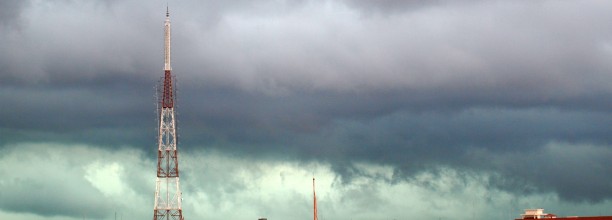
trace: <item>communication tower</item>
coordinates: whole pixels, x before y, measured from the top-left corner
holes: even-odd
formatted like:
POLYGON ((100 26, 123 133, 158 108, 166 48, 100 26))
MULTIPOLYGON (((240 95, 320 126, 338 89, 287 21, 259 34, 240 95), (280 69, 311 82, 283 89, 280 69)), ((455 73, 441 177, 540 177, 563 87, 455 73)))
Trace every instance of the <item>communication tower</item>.
POLYGON ((158 138, 158 154, 156 186, 154 210, 154 220, 159 220, 163 219, 170 220, 183 220, 181 204, 182 200, 182 195, 179 182, 179 173, 177 143, 176 123, 174 107, 175 105, 175 85, 171 71, 170 58, 171 52, 170 48, 171 36, 170 20, 168 8, 167 8, 164 26, 164 73, 158 91, 158 110, 159 123, 158 138))

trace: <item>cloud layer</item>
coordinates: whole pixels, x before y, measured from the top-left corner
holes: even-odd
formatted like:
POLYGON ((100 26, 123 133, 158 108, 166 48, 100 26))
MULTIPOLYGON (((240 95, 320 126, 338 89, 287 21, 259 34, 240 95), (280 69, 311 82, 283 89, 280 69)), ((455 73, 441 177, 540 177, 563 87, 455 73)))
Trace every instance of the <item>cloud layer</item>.
MULTIPOLYGON (((312 217, 312 176, 316 177, 316 188, 320 218, 340 219, 371 219, 416 217, 430 219, 469 218, 476 216, 483 218, 515 218, 524 206, 545 205, 551 210, 557 210, 563 214, 602 213, 609 207, 610 202, 597 204, 564 202, 552 193, 541 193, 519 196, 492 188, 488 181, 496 174, 489 172, 468 172, 449 167, 442 167, 432 172, 428 171, 417 174, 409 181, 394 183, 386 181, 393 178, 394 170, 392 166, 363 162, 353 163, 353 171, 359 174, 349 184, 343 183, 327 163, 318 162, 302 163, 289 160, 276 160, 239 157, 214 150, 199 150, 180 156, 183 168, 181 179, 183 195, 184 215, 194 219, 245 219, 263 217, 278 219, 308 219, 312 217)), ((41 144, 24 143, 3 146, 0 170, 4 177, 0 183, 3 198, 0 208, 0 217, 15 219, 112 219, 117 212, 117 219, 151 218, 155 180, 152 154, 126 147, 112 150, 102 147, 85 145, 41 144)), ((550 145, 550 151, 554 151, 560 146, 550 145)))
MULTIPOLYGON (((610 3, 598 1, 567 2, 551 1, 380 1, 336 0, 332 1, 185 1, 169 2, 173 28, 173 72, 177 75, 180 148, 189 154, 200 155, 186 160, 218 160, 213 170, 243 173, 230 176, 220 174, 210 178, 197 170, 213 169, 191 164, 193 182, 183 182, 186 189, 212 210, 225 210, 262 203, 235 217, 265 215, 278 203, 300 207, 309 203, 307 196, 295 188, 278 191, 263 179, 280 174, 283 166, 307 178, 311 170, 299 166, 322 166, 336 194, 328 201, 331 216, 347 219, 352 207, 361 207, 359 195, 370 193, 378 201, 396 209, 408 210, 398 199, 427 193, 438 196, 427 206, 413 203, 419 216, 435 218, 428 209, 440 206, 447 217, 477 206, 453 208, 472 189, 489 196, 494 205, 481 206, 496 209, 495 200, 515 211, 543 204, 561 208, 581 203, 590 212, 609 202, 612 193, 609 157, 611 153, 611 101, 612 18, 608 10, 610 3), (245 160, 258 165, 251 170, 240 168, 245 160), (204 152, 215 152, 222 159, 208 157, 204 152), (538 202, 516 203, 524 197, 538 202), (434 182, 423 182, 422 178, 433 178, 434 182), (249 185, 248 179, 260 181, 249 185)), ((155 86, 162 73, 163 18, 166 2, 130 1, 33 1, 0 2, 0 78, 0 149, 9 153, 1 160, 24 173, 1 182, 10 197, 26 196, 18 202, 0 204, 5 216, 26 212, 48 218, 83 217, 69 208, 75 205, 92 217, 104 218, 109 212, 91 208, 113 209, 118 203, 95 198, 115 199, 118 193, 130 193, 131 204, 147 204, 151 190, 143 186, 150 178, 141 171, 150 168, 146 153, 155 148, 155 86), (75 158, 39 147, 50 145, 56 148, 66 144, 82 156, 75 158), (51 211, 39 195, 66 201, 51 211), (88 162, 94 153, 119 160, 88 162), (113 154, 113 150, 136 152, 136 158, 113 154), (32 153, 41 151, 54 156, 47 160, 32 153), (47 182, 31 176, 42 169, 47 182), (96 182, 102 179, 109 181, 102 190, 96 182), (28 161, 43 161, 35 166, 23 166, 28 161), (77 189, 82 196, 62 192, 77 189), (25 150, 13 146, 34 145, 25 150)), ((364 216, 394 212, 383 207, 364 216)), ((133 215, 148 215, 148 208, 133 215)), ((277 213, 286 218, 294 218, 290 213, 277 213)), ((192 214, 206 217, 212 214, 204 212, 192 214)))

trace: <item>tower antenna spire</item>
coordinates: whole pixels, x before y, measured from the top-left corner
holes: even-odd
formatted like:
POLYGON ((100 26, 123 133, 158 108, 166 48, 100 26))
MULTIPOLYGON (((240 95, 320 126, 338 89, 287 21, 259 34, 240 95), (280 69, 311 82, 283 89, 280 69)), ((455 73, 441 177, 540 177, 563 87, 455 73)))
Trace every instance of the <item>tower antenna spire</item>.
POLYGON ((171 58, 171 24, 169 15, 169 7, 167 6, 165 22, 164 23, 164 70, 171 70, 171 64, 170 66, 171 58))

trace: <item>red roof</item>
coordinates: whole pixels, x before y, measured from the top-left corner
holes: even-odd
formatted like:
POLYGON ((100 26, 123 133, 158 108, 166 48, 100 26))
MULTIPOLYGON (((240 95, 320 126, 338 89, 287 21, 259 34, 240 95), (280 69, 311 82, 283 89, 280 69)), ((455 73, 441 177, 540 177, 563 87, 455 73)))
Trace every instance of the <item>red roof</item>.
MULTIPOLYGON (((612 220, 612 216, 574 216, 570 217, 557 217, 553 219, 558 220, 566 220, 564 219, 571 220, 577 220, 575 219, 584 220, 612 220)), ((520 219, 515 219, 518 220, 522 220, 522 218, 520 219)), ((547 219, 546 217, 545 219, 547 219)))

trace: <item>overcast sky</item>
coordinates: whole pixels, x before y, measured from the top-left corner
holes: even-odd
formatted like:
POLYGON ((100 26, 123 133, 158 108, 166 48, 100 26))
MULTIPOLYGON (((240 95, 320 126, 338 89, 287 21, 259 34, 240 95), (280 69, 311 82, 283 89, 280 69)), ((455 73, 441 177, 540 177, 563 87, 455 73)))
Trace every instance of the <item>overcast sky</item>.
POLYGON ((610 1, 526 1, 438 0, 434 1, 300 0, 171 1, 117 0, 72 1, 68 0, 1 0, 0 11, 0 219, 52 219, 56 220, 105 219, 152 219, 155 187, 156 133, 155 85, 163 74, 163 23, 168 2, 172 21, 172 66, 178 85, 179 155, 185 219, 312 219, 312 176, 316 176, 320 219, 515 219, 527 208, 540 208, 559 215, 612 215, 612 17, 610 1))

